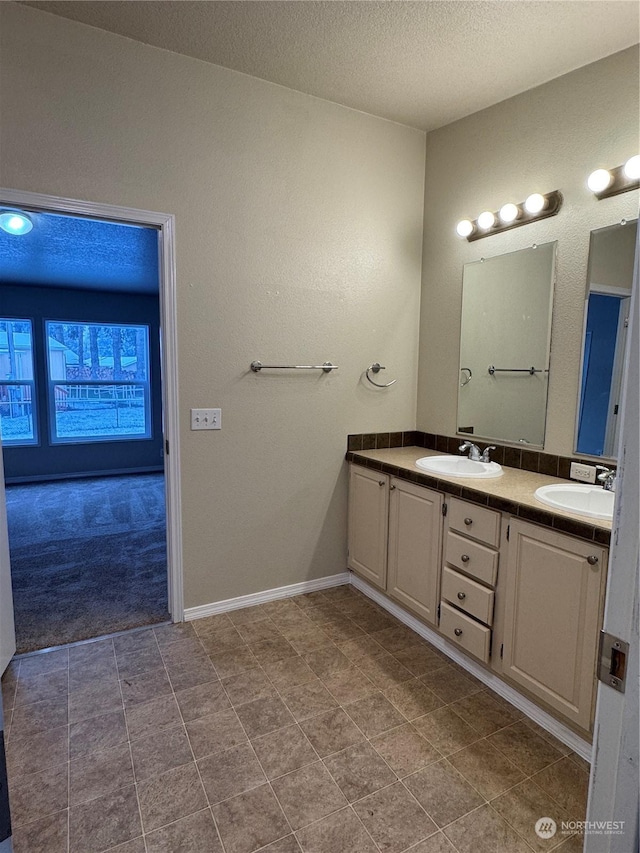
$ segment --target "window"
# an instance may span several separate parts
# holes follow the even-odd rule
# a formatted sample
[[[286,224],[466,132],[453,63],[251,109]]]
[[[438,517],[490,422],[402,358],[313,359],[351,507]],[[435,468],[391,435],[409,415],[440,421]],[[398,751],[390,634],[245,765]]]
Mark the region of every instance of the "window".
[[[37,444],[38,439],[34,416],[35,396],[32,325],[30,320],[12,319],[0,319],[0,430],[3,443],[9,446]]]
[[[149,370],[149,326],[111,325],[46,321],[49,385],[49,403],[51,414],[51,439],[53,443],[85,441],[126,440],[151,437]]]

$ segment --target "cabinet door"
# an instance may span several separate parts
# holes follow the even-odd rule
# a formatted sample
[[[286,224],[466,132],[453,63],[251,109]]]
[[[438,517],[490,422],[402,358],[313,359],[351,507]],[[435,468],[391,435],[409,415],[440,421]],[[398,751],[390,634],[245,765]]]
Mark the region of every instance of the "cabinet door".
[[[442,512],[443,497],[440,493],[392,478],[390,497],[388,567],[387,593],[431,624],[437,624],[437,607],[439,599],[439,577],[441,546]]]
[[[348,567],[372,584],[384,590],[386,586],[389,477],[384,474],[352,464],[350,470],[348,527]]]
[[[608,552],[602,547],[517,520],[511,520],[506,576],[503,674],[586,731],[590,728],[594,690],[602,592]]]

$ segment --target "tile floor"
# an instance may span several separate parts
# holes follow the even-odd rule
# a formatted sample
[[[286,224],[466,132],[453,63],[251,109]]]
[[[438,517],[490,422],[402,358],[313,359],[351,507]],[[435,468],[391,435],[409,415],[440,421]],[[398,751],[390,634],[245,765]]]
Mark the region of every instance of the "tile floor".
[[[524,853],[547,850],[576,853],[583,848],[578,836],[539,840],[533,829],[538,817],[584,820],[588,765],[419,637],[347,585],[180,625],[149,629],[14,661],[3,680],[9,778],[15,853],[249,853],[402,853]]]

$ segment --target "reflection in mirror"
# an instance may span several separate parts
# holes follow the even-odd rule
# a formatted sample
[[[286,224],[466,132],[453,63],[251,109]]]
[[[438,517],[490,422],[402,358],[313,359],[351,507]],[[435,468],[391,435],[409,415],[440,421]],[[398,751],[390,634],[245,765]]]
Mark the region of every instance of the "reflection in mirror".
[[[458,432],[483,438],[544,447],[551,325],[556,246],[554,242],[467,264],[464,268],[458,404]]]
[[[591,232],[584,328],[582,367],[576,434],[576,453],[613,458],[616,453],[619,423],[618,412],[623,377],[627,322],[631,295],[637,226],[637,219]]]

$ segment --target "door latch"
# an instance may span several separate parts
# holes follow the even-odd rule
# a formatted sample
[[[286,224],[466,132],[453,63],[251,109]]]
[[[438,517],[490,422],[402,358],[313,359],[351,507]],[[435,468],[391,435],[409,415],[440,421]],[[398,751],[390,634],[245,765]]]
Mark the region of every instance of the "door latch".
[[[626,677],[626,667],[629,648],[629,644],[602,630],[600,634],[599,657],[599,667],[598,676],[599,680],[621,693],[625,693]]]

